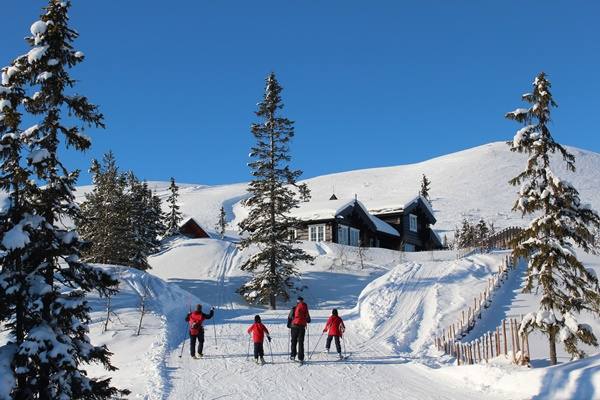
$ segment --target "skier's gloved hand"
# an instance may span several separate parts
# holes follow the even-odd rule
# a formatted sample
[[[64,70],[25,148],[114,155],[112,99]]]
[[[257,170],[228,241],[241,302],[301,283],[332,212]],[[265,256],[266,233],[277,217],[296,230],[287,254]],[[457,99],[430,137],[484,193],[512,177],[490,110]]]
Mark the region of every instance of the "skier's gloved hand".
[[[323,329],[323,333],[325,333],[327,330],[328,329]]]
[[[267,336],[268,341],[271,342],[272,338],[269,336]]]

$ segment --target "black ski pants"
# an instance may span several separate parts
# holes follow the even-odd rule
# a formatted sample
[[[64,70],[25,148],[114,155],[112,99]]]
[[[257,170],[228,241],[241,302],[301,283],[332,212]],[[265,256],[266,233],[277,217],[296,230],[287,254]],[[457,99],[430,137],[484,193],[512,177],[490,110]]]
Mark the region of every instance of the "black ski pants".
[[[293,358],[297,357],[299,361],[304,361],[304,342],[306,327],[304,327],[293,325],[291,329],[291,352],[290,356]]]
[[[327,338],[326,343],[326,349],[328,350],[330,349],[332,340],[335,339],[335,344],[337,352],[337,353],[341,354],[341,350],[340,337],[338,336],[333,336],[329,335]]]
[[[196,342],[198,342],[198,346],[197,351],[199,355],[203,355],[204,337],[204,331],[202,328],[197,335],[192,335],[190,332],[190,353],[193,358],[195,355],[195,350]]]
[[[264,347],[262,342],[260,343],[254,343],[254,358],[257,359],[260,357],[263,358],[264,356]]]

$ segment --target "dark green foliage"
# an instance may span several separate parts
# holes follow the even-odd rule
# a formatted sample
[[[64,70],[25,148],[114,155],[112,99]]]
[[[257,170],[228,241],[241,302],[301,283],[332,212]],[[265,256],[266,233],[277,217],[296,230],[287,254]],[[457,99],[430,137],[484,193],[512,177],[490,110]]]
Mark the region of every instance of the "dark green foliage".
[[[576,322],[576,315],[585,310],[600,312],[600,289],[597,278],[579,261],[575,252],[575,246],[587,252],[595,252],[594,235],[600,227],[600,218],[597,212],[582,203],[577,190],[569,183],[559,178],[552,171],[551,158],[553,154],[559,155],[569,171],[575,172],[575,157],[553,139],[549,128],[551,108],[556,106],[550,90],[551,86],[545,74],[541,73],[535,79],[532,93],[523,94],[523,100],[530,104],[530,108],[514,110],[505,116],[523,125],[509,144],[511,151],[528,154],[527,168],[509,182],[520,189],[513,209],[534,217],[528,228],[524,229],[515,241],[513,256],[528,259],[527,279],[525,291],[541,293],[539,311],[526,317],[521,329],[528,330],[538,329],[548,335],[549,339],[551,364],[556,364],[556,340],[562,341],[567,351],[576,359],[585,354],[577,347],[579,341],[589,345],[597,345],[597,339],[588,326]]]
[[[90,243],[84,254],[86,262],[122,265],[129,266],[144,270],[150,267],[147,261],[148,255],[155,253],[160,249],[160,238],[165,232],[160,199],[152,193],[145,182],[140,182],[133,173],[123,173],[119,172],[114,155],[110,152],[104,156],[102,165],[94,159],[91,169],[94,181],[94,190],[86,195],[86,199],[81,206],[81,215],[76,221],[83,239]]]
[[[307,185],[296,183],[302,171],[290,169],[289,164],[291,160],[289,144],[294,135],[293,122],[286,118],[279,116],[278,112],[283,106],[280,96],[282,89],[273,73],[266,78],[266,87],[264,99],[259,103],[256,115],[263,121],[252,124],[251,130],[257,142],[250,153],[253,160],[249,163],[253,178],[249,185],[250,196],[244,203],[250,210],[247,218],[240,223],[241,230],[249,235],[240,244],[245,248],[255,244],[259,251],[242,265],[242,269],[253,273],[253,278],[238,290],[251,303],[268,303],[275,310],[277,298],[287,301],[289,297],[289,290],[293,288],[292,277],[298,274],[294,263],[303,262],[310,262],[314,259],[296,246],[297,240],[288,235],[290,228],[298,225],[298,221],[290,216],[290,211],[297,207],[301,199],[307,201],[310,195]]]
[[[84,260],[88,262],[121,265],[129,265],[129,256],[126,244],[130,240],[131,234],[128,222],[128,214],[130,210],[130,201],[126,192],[127,186],[125,176],[119,172],[113,153],[109,151],[104,157],[101,165],[97,160],[93,160],[90,170],[93,175],[94,190],[85,195],[85,200],[81,205],[81,214],[76,222],[78,230],[82,237],[89,245],[84,252]]]

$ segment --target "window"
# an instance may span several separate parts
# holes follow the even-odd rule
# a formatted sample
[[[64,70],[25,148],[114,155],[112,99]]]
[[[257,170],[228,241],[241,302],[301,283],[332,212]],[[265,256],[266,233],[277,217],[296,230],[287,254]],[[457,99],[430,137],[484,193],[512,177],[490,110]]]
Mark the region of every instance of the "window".
[[[409,217],[409,227],[410,231],[415,232],[417,232],[418,231],[417,216],[413,214],[410,214]]]
[[[337,242],[340,244],[345,245],[349,245],[348,227],[344,225],[338,225],[337,232]]]
[[[289,239],[290,240],[297,240],[298,236],[298,234],[297,229],[292,228],[292,229],[289,230],[289,235],[288,233]]]
[[[310,225],[309,228],[309,240],[314,242],[318,242],[325,241],[325,225]]]
[[[350,245],[358,247],[360,244],[360,230],[353,228],[349,228],[350,234]]]
[[[416,248],[415,249],[415,245],[411,244],[405,244],[404,247],[404,251],[407,252],[415,252]]]

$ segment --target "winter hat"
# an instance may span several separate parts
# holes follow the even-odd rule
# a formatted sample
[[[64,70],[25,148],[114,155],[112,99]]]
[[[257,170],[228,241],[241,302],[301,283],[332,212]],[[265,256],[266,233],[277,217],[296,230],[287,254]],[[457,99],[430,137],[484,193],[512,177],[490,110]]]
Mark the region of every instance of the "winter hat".
[[[304,298],[301,296],[299,296],[297,300],[300,301],[304,301]]]
[[[202,310],[202,306],[201,304],[197,304],[196,307],[196,311],[201,312]]]
[[[260,323],[261,321],[261,319],[260,315],[255,315],[254,320],[256,323]]]
[[[337,316],[338,316],[338,310],[334,308],[332,311],[332,315]]]

